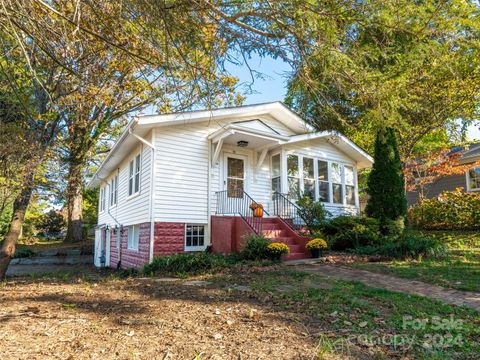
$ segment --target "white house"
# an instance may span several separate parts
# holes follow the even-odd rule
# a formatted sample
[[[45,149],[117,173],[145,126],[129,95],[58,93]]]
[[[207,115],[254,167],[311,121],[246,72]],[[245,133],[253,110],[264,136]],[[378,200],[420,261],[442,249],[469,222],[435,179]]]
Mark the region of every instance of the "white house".
[[[359,210],[357,170],[371,166],[373,160],[368,154],[343,135],[333,132],[316,132],[295,113],[280,102],[246,106],[160,115],[139,116],[131,121],[89,183],[89,187],[100,187],[98,226],[96,232],[95,265],[100,266],[137,267],[152,260],[154,256],[179,252],[204,250],[210,244],[212,251],[227,252],[239,250],[242,235],[249,232],[263,233],[270,237],[288,244],[291,251],[289,258],[305,257],[304,239],[296,234],[296,226],[302,221],[298,217],[295,199],[300,193],[307,193],[323,203],[332,214],[356,214]],[[253,211],[254,204],[262,204],[264,208],[263,218]]]

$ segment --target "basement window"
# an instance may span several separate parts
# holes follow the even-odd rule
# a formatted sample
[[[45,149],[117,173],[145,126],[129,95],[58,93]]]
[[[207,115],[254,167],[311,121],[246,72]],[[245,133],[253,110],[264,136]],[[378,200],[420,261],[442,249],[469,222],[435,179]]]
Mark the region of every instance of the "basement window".
[[[187,224],[185,231],[185,251],[202,251],[205,247],[205,225],[199,225]]]

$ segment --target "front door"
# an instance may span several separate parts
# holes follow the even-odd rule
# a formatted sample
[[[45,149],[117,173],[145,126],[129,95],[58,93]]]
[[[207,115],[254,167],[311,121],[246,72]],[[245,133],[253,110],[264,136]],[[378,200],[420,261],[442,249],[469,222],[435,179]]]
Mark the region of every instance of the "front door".
[[[246,165],[246,156],[227,154],[225,157],[225,171],[224,188],[227,192],[227,198],[243,198],[244,192],[246,189],[247,176]]]

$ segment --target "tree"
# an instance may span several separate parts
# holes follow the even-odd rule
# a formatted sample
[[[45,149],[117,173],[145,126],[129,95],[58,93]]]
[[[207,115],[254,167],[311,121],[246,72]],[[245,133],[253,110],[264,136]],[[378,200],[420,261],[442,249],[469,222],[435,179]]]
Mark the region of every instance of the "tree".
[[[405,184],[402,169],[402,164],[400,159],[396,141],[395,133],[392,128],[386,128],[377,132],[375,144],[374,161],[373,167],[368,179],[368,187],[367,191],[369,198],[366,208],[366,212],[368,216],[376,218],[380,220],[382,224],[389,220],[397,220],[400,218],[405,217],[407,209],[407,202],[405,194]]]
[[[424,200],[428,186],[443,177],[455,175],[463,175],[470,169],[480,166],[480,161],[464,164],[459,161],[464,152],[461,151],[454,151],[450,148],[442,148],[429,152],[404,160],[404,173],[407,191],[414,191],[418,192],[419,200]]]
[[[304,22],[306,37],[314,44],[302,59],[289,84],[287,102],[307,118],[320,130],[333,128],[345,133],[367,149],[372,149],[376,129],[384,127],[395,128],[399,141],[399,150],[402,158],[412,156],[416,144],[432,132],[454,124],[460,119],[468,123],[479,117],[478,99],[480,95],[480,39],[479,6],[474,2],[460,0],[411,2],[406,0],[387,2],[378,0],[366,2],[339,2],[336,9],[340,15],[336,23],[325,21],[326,17],[305,15]],[[320,36],[321,28],[328,30],[328,35]]]

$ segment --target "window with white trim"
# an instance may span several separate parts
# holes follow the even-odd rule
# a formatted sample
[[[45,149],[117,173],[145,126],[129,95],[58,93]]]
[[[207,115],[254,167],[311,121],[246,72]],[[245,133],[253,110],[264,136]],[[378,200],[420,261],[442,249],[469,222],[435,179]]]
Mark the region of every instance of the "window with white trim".
[[[110,206],[114,206],[117,204],[118,194],[118,175],[117,175],[111,180],[110,185]]]
[[[185,231],[185,250],[200,250],[204,248],[205,244],[205,226],[201,225],[187,224]]]
[[[130,196],[135,194],[139,192],[140,188],[140,179],[141,159],[140,154],[138,154],[135,158],[130,161],[129,168],[129,178],[128,195]]]
[[[476,168],[474,168],[470,170],[469,169],[468,176],[469,186],[469,190],[473,191],[480,190],[480,167]]]
[[[356,205],[355,192],[354,170],[355,169],[351,166],[346,165],[344,166],[345,182],[345,190],[346,204],[349,205]]]
[[[300,184],[299,161],[299,157],[296,155],[287,155],[287,168],[288,190],[288,194],[292,199],[297,199],[300,194]]]
[[[330,189],[329,182],[328,163],[327,161],[319,160],[318,159],[317,164],[318,177],[317,178],[318,182],[317,187],[318,185],[318,196],[319,196],[318,200],[322,202],[330,202]]]
[[[138,250],[139,240],[139,225],[133,225],[128,227],[128,235],[127,248],[130,250]]]
[[[314,158],[303,157],[303,167],[302,165],[303,173],[303,194],[308,196],[312,199],[315,199],[315,179],[314,162]]]
[[[331,162],[332,187],[332,197],[333,203],[339,204],[343,204],[343,198],[342,175],[342,168],[343,168],[340,164]]]
[[[121,233],[120,229],[117,228],[115,231],[115,244],[117,249],[120,249],[120,247],[121,241],[120,243],[121,237],[120,238],[121,234]]]
[[[277,154],[272,156],[271,160],[272,164],[272,175],[271,173],[272,179],[271,177],[272,185],[272,192],[274,193],[276,192],[281,193],[281,178],[280,167],[281,169],[280,162],[280,154]]]
[[[99,206],[100,208],[100,212],[106,211],[105,210],[105,191],[105,187],[101,187],[100,190],[100,197],[99,195],[100,201],[98,202],[100,202]]]

